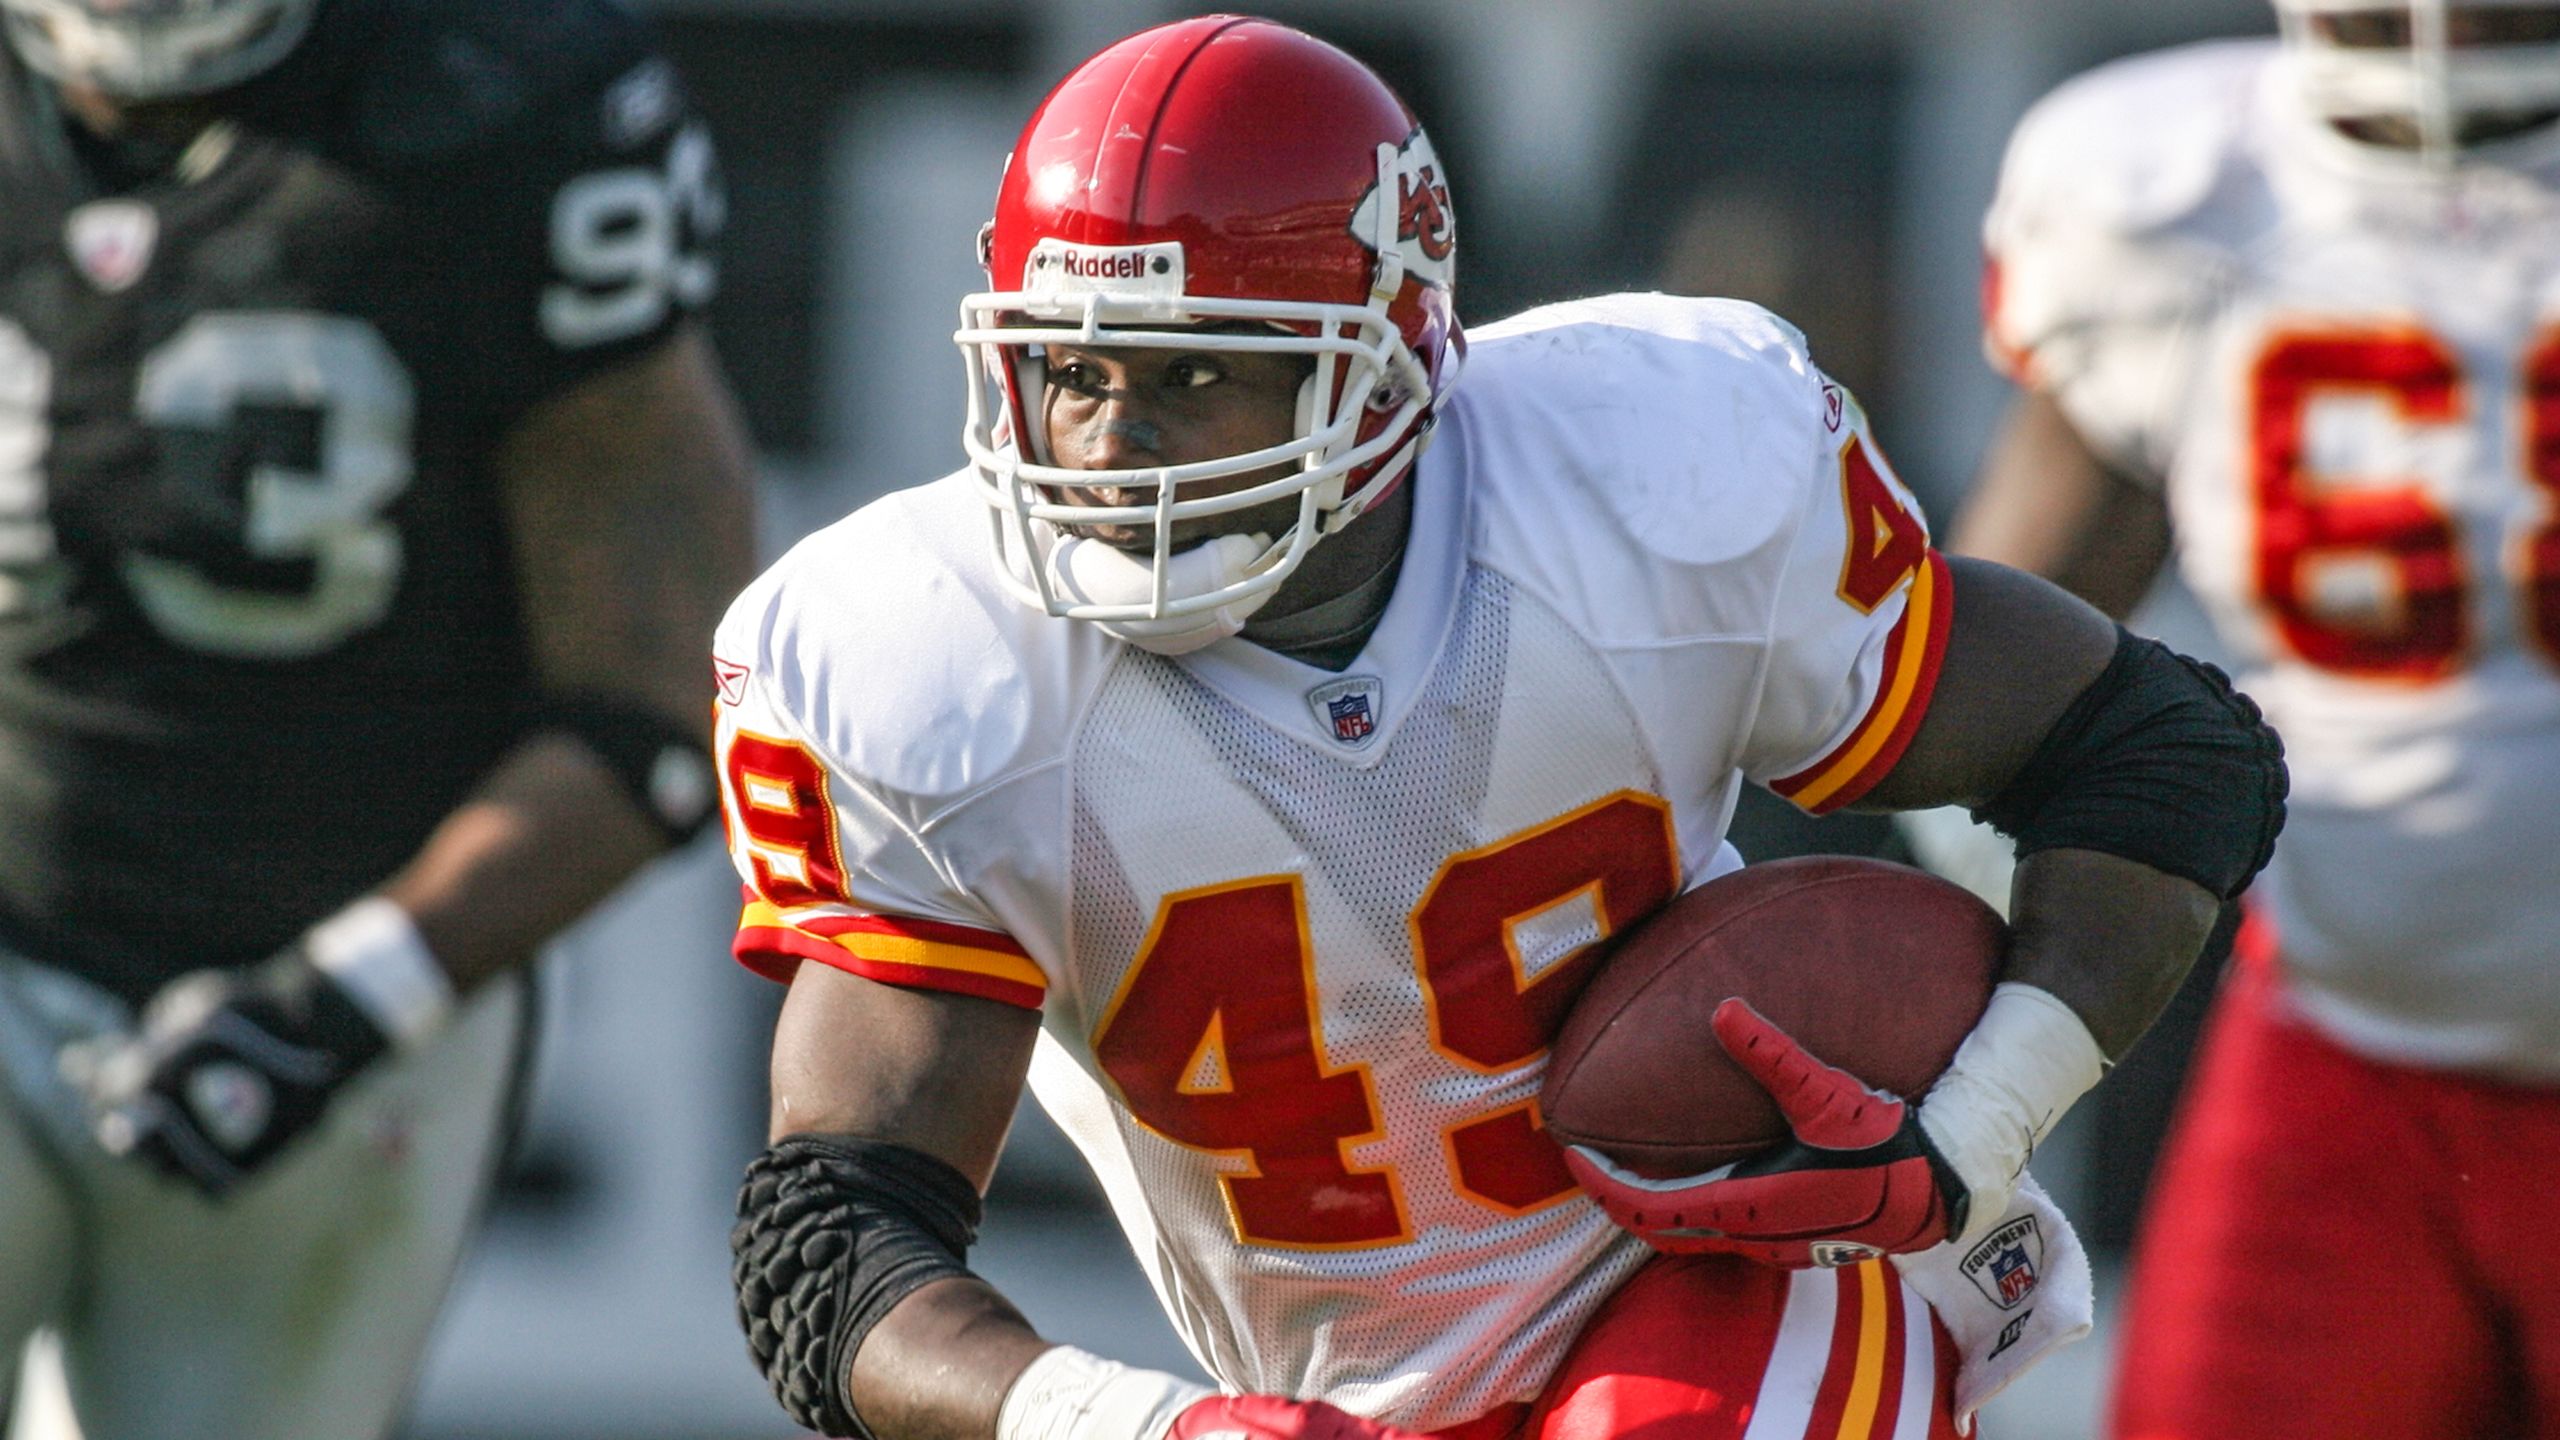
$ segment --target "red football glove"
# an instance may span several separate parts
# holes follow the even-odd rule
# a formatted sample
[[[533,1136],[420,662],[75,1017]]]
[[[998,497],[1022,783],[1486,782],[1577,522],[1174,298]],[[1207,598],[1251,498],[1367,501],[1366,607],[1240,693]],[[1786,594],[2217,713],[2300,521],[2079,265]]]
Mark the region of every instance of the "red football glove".
[[[1268,1395],[1215,1395],[1196,1401],[1180,1413],[1166,1433],[1165,1440],[1423,1440],[1411,1432],[1359,1417],[1322,1401],[1296,1401]]]
[[[1711,1023],[1720,1046],[1775,1100],[1795,1138],[1703,1175],[1659,1182],[1633,1174],[1582,1146],[1567,1147],[1566,1162],[1578,1181],[1617,1224],[1670,1253],[1732,1253],[1781,1267],[1843,1265],[1885,1254],[1925,1250],[1962,1230],[1969,1193],[1918,1124],[1917,1107],[1866,1086],[1847,1072],[1826,1064],[1738,998],[1718,1006]]]

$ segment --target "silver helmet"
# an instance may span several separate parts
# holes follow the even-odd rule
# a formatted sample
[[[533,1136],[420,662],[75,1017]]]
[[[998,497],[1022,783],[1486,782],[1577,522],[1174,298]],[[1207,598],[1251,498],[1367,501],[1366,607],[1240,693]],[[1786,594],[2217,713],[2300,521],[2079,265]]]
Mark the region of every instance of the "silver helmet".
[[[89,86],[121,100],[148,101],[204,94],[239,83],[276,64],[304,37],[319,0],[0,0],[9,43],[30,68],[59,82]]]

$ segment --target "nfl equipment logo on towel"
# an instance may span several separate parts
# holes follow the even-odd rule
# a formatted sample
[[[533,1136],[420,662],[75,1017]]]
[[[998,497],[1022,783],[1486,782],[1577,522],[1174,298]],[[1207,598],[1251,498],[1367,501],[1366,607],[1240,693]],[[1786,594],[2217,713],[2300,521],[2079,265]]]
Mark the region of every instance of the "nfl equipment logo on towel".
[[[1377,678],[1362,676],[1336,680],[1310,691],[1308,697],[1319,724],[1335,742],[1353,748],[1363,747],[1375,737],[1382,702],[1382,684]]]
[[[1959,1266],[1989,1300],[2003,1309],[2013,1309],[2035,1292],[2044,1243],[2034,1215],[2021,1215],[1993,1231],[1969,1251]]]

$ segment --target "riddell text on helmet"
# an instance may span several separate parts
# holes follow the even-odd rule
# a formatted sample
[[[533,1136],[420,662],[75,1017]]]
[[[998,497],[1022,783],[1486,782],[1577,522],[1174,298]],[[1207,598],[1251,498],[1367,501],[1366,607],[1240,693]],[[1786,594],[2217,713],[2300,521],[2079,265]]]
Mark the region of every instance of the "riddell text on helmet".
[[[1042,240],[1030,253],[1022,285],[1033,295],[1061,296],[1109,293],[1144,297],[1151,304],[1171,303],[1182,294],[1187,272],[1180,242],[1163,242],[1134,246],[1097,246],[1050,238]]]
[[[1118,253],[1094,255],[1070,251],[1061,258],[1067,274],[1082,279],[1132,279],[1141,277],[1147,269],[1143,257],[1133,253]]]

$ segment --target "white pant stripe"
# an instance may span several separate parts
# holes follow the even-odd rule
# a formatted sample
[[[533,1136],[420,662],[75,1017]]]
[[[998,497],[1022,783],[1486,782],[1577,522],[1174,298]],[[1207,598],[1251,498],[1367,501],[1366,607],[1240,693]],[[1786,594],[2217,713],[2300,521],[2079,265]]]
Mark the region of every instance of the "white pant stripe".
[[[1899,1270],[1888,1264],[1886,1272],[1894,1278],[1903,1311],[1905,1341],[1900,1402],[1891,1435],[1892,1440],[1926,1440],[1932,1416],[1936,1377],[1935,1338],[1932,1312],[1916,1291],[1900,1281]]]
[[[1743,1440],[1799,1440],[1808,1424],[1826,1372],[1835,1329],[1840,1281],[1836,1271],[1818,1269],[1792,1272],[1782,1321],[1762,1378],[1759,1396]]]

